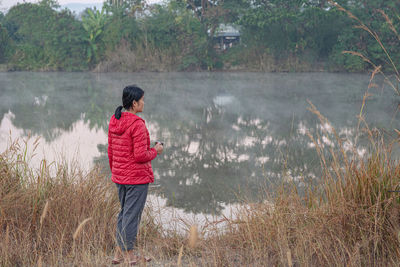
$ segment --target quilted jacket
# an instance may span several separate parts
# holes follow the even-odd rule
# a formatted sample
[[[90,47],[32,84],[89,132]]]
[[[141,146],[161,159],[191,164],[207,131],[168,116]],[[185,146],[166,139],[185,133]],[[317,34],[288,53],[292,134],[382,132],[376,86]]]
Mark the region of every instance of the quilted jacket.
[[[154,176],[151,164],[151,161],[157,156],[157,152],[154,148],[150,148],[150,140],[149,133],[145,125],[145,121],[136,115],[129,112],[123,112],[119,120],[116,119],[114,115],[112,116],[109,124],[108,141],[108,151],[109,163],[112,174],[112,182],[120,184],[145,184],[154,182]]]

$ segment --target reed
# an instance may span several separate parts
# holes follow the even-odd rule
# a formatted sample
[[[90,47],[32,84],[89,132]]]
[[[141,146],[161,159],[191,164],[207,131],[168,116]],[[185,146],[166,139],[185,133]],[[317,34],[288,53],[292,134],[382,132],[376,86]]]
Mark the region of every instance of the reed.
[[[189,234],[188,243],[189,248],[194,249],[196,247],[198,240],[198,232],[197,227],[196,225],[192,225],[190,228]]]
[[[114,216],[117,206],[110,185],[99,175],[97,170],[93,170],[85,174],[71,166],[52,164],[54,176],[50,175],[49,165],[43,163],[39,172],[28,167],[27,162],[23,160],[26,149],[15,142],[0,157],[0,208],[1,212],[0,221],[0,231],[1,235],[5,234],[6,238],[0,241],[1,247],[0,265],[12,266],[19,265],[28,266],[37,264],[38,260],[37,255],[42,255],[43,265],[49,264],[49,258],[62,258],[67,255],[72,245],[74,229],[81,222],[81,218],[92,217],[95,225],[87,224],[86,228],[88,235],[96,237],[89,243],[101,247],[102,249],[113,246],[113,238],[109,233],[114,231],[110,222],[114,220]],[[90,239],[86,235],[81,238]],[[90,247],[86,241],[85,246]]]
[[[49,208],[49,200],[47,200],[42,212],[42,214],[40,218],[40,224],[42,227],[45,218],[46,218],[47,213]]]
[[[91,218],[87,218],[81,222],[75,231],[73,235],[73,240],[75,241],[78,237],[86,223],[87,223],[91,220],[93,219]]]
[[[183,245],[182,245],[179,251],[178,259],[177,264],[177,266],[181,267],[182,265],[183,250]]]

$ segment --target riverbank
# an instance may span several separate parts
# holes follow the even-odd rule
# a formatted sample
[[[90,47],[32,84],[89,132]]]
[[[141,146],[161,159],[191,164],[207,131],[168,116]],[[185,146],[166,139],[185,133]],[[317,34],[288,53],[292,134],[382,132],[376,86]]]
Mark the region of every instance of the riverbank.
[[[327,72],[331,71],[336,72],[346,72],[345,67],[335,66],[327,60],[311,60],[299,57],[294,55],[280,58],[278,59],[273,55],[265,53],[260,54],[253,51],[249,51],[235,48],[230,51],[219,52],[218,61],[213,63],[214,67],[205,68],[200,65],[186,63],[182,55],[177,55],[173,53],[162,53],[148,49],[140,48],[133,50],[125,45],[122,45],[113,51],[106,54],[104,59],[91,70],[94,72],[137,72],[141,71],[160,72],[193,71],[214,71],[237,72]]]
[[[319,153],[324,175],[317,184],[308,184],[304,194],[300,194],[292,182],[282,182],[273,195],[265,193],[263,202],[257,203],[246,201],[229,217],[209,223],[199,228],[198,237],[192,233],[189,239],[189,230],[195,222],[185,221],[181,222],[187,227],[185,233],[172,229],[165,229],[158,218],[162,215],[150,206],[146,207],[138,240],[138,249],[153,258],[152,266],[175,266],[179,263],[185,266],[248,266],[283,265],[294,266],[301,265],[324,266],[341,265],[358,266],[363,265],[396,266],[400,258],[400,200],[395,191],[399,185],[400,161],[391,158],[391,148],[398,145],[396,140],[390,145],[384,144],[379,133],[366,130],[371,139],[369,159],[344,152],[340,139],[336,140],[337,145],[324,153],[318,136],[309,135]],[[74,166],[68,166],[60,162],[41,162],[40,168],[36,170],[29,167],[24,142],[14,142],[0,157],[0,229],[2,237],[0,241],[0,266],[108,266],[113,253],[114,243],[115,220],[119,206],[114,186],[97,168],[85,172]],[[313,107],[312,112],[320,117],[321,122],[326,122]]]
[[[216,68],[208,69],[204,69],[196,67],[190,68],[185,68],[177,62],[165,62],[166,60],[173,61],[172,59],[159,58],[154,55],[155,61],[150,61],[142,56],[138,56],[134,54],[130,55],[118,52],[115,52],[91,69],[74,70],[73,72],[113,73],[118,72],[124,73],[147,72],[235,72],[283,73],[287,72],[292,73],[323,72],[344,73],[370,73],[373,71],[368,69],[361,71],[349,71],[343,66],[334,65],[326,61],[317,61],[313,62],[301,60],[294,58],[289,58],[282,60],[275,59],[267,56],[263,56],[253,60],[249,59],[239,64],[233,61],[228,61]],[[0,64],[0,72],[28,71],[39,72],[66,72],[64,70],[43,68],[37,69],[24,69],[16,68],[11,64]],[[389,71],[385,73],[391,73]]]
[[[105,73],[124,72],[128,73],[132,72],[266,72],[289,72],[293,73],[298,72],[344,72],[353,73],[362,71],[348,71],[345,66],[339,66],[326,59],[310,59],[293,55],[277,58],[273,55],[265,53],[260,54],[253,51],[239,50],[226,51],[220,53],[218,61],[213,64],[213,67],[206,67],[196,64],[190,64],[186,62],[182,55],[171,52],[162,53],[158,51],[147,48],[138,48],[133,50],[126,45],[122,44],[114,50],[107,52],[103,59],[97,64],[91,68],[74,69],[74,72],[84,72]],[[55,72],[64,70],[57,68],[46,65],[42,67],[28,66],[23,67],[15,62],[10,62],[7,64],[0,64],[0,72],[21,71]],[[364,73],[371,72],[365,68]]]
[[[231,65],[229,63],[221,68],[207,70],[197,69],[184,70],[178,66],[171,67],[171,66],[152,64],[138,64],[138,65],[125,62],[116,62],[112,60],[99,63],[93,70],[76,70],[72,72],[112,73],[120,72],[123,73],[131,73],[154,72],[158,73],[179,72],[230,72],[234,73],[243,72],[266,73],[311,73],[315,72],[336,73],[371,73],[372,70],[360,71],[348,71],[344,68],[330,67],[325,67],[328,65],[323,62],[299,64],[298,62],[295,64],[291,63],[290,60],[284,62],[280,64],[263,64],[258,66],[242,64],[244,65]],[[11,66],[6,64],[0,64],[0,72],[71,72],[69,71],[65,71],[46,69],[32,69],[28,70],[20,69],[15,69]]]
[[[0,72],[6,72],[10,71],[7,65],[5,64],[0,64]]]

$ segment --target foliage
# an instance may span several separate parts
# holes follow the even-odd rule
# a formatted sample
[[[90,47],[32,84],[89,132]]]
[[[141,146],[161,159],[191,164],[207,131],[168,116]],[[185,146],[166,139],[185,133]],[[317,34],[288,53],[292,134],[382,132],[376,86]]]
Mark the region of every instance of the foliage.
[[[302,42],[302,38],[299,32],[300,19],[298,15],[304,1],[302,0],[294,1],[290,5],[288,1],[281,1],[277,0],[269,1],[256,0],[243,15],[239,22],[244,28],[245,33],[244,37],[247,42],[251,43],[262,44],[277,54],[286,51],[295,51],[296,47]]]
[[[141,40],[144,45],[154,47],[159,50],[163,51],[167,51],[178,57],[182,57],[181,69],[194,69],[208,67],[207,36],[201,23],[192,16],[191,12],[187,10],[183,4],[172,0],[167,6],[155,5],[151,10],[151,15],[141,20],[142,35]]]
[[[13,47],[12,42],[6,29],[1,23],[1,17],[0,19],[0,63],[6,62],[8,59],[8,58],[12,53],[12,51]]]
[[[369,1],[362,4],[360,3],[346,7],[338,6],[340,11],[345,11],[351,20],[348,19],[348,26],[342,30],[339,36],[339,40],[333,49],[332,58],[337,64],[343,66],[350,71],[361,71],[373,67],[361,58],[346,54],[342,55],[342,51],[350,51],[362,54],[366,58],[367,58],[377,66],[381,65],[386,69],[390,71],[396,71],[396,63],[398,69],[400,60],[400,36],[398,32],[400,28],[400,2],[391,0],[389,1]]]
[[[49,7],[53,9],[59,8],[61,6],[59,5],[57,0],[43,0],[39,1],[39,3],[41,6]]]
[[[341,31],[345,26],[348,21],[343,15],[335,10],[330,10],[328,11],[323,8],[312,6],[302,12],[301,17],[302,25],[303,25],[301,33],[305,44],[305,49],[313,51],[318,58],[327,58],[338,41],[338,37]]]
[[[145,1],[141,0],[107,0],[105,1],[104,2],[104,6],[107,10],[112,12],[113,14],[118,13],[124,13],[133,15],[138,11],[142,11],[144,7],[145,3]]]
[[[8,62],[14,69],[29,70],[78,70],[95,69],[116,53],[127,56],[132,64],[137,65],[138,61],[147,61],[139,68],[123,67],[124,63],[113,62],[113,70],[131,69],[138,70],[189,70],[227,68],[231,67],[258,70],[311,70],[314,64],[325,63],[334,70],[365,71],[371,66],[361,59],[348,54],[343,54],[342,51],[352,51],[363,54],[377,65],[384,65],[391,71],[395,71],[394,64],[384,64],[389,61],[400,62],[399,30],[400,26],[400,4],[397,0],[382,1],[378,0],[366,1],[355,1],[339,0],[335,2],[351,12],[379,36],[381,44],[377,43],[373,35],[363,30],[357,22],[335,8],[333,3],[328,0],[228,0],[221,1],[211,0],[170,0],[160,4],[149,5],[143,0],[106,0],[101,10],[89,9],[85,11],[81,21],[66,10],[56,11],[59,6],[56,0],[43,0],[36,4],[16,4],[5,16],[0,12],[0,23],[5,27],[0,32],[3,39],[1,50],[6,50],[0,60]],[[215,32],[219,25],[229,23],[239,26],[241,34],[241,44],[231,51],[219,51],[214,48]],[[164,65],[160,68],[154,67],[158,64]],[[6,40],[9,35],[10,43]]]
[[[135,18],[131,17],[125,8],[109,7],[105,6],[106,10],[111,14],[106,21],[104,28],[104,33],[102,37],[106,51],[113,51],[116,47],[123,40],[129,40],[132,46],[139,36],[140,32],[139,26]]]
[[[4,24],[16,46],[15,53],[11,60],[11,64],[17,69],[35,69],[56,70],[63,69],[67,70],[86,69],[86,64],[81,60],[84,52],[83,37],[83,29],[79,22],[77,22],[69,10],[64,10],[57,12],[47,5],[24,3],[12,7],[4,18]]]
[[[82,17],[82,24],[87,34],[84,38],[88,45],[87,48],[87,62],[92,65],[99,61],[102,50],[104,50],[103,44],[101,38],[103,34],[105,24],[107,19],[104,7],[101,11],[97,10],[87,9],[86,8],[85,13]]]
[[[241,8],[246,7],[242,1],[228,0],[224,1],[208,0],[190,0],[186,1],[178,0],[177,3],[185,5],[187,9],[191,10],[195,17],[201,25],[200,32],[206,38],[202,41],[201,50],[203,55],[201,64],[202,68],[205,68],[209,70],[222,67],[222,63],[220,57],[213,48],[214,42],[214,35],[218,26],[222,23],[226,23],[235,21],[242,10]],[[190,55],[184,59],[183,65],[186,65],[191,62],[194,62],[195,58]]]
[[[322,3],[318,1],[315,3],[303,0],[291,1],[285,1],[279,0],[267,1],[257,0],[252,5],[251,3],[238,22],[243,28],[243,42],[253,47],[255,46],[260,53],[272,54],[277,58],[284,58],[293,54],[300,56],[305,53],[311,53],[314,58],[322,59],[327,58],[337,41],[338,34],[344,25],[345,21],[339,12],[329,9]]]

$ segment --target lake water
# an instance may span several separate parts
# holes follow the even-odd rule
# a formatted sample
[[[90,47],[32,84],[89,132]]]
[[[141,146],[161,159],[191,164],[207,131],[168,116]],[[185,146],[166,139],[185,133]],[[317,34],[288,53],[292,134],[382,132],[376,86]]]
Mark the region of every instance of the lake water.
[[[226,206],[237,202],[237,198],[253,198],[259,191],[283,179],[296,182],[301,189],[303,181],[318,179],[319,164],[314,145],[305,131],[321,134],[321,142],[325,147],[336,146],[330,135],[330,126],[320,123],[316,116],[307,110],[309,100],[329,119],[349,150],[353,145],[358,132],[356,128],[364,94],[368,88],[369,76],[358,74],[306,73],[297,74],[233,73],[121,73],[94,74],[90,73],[42,73],[16,72],[12,73],[0,73],[0,153],[5,150],[11,134],[11,138],[31,136],[42,137],[32,164],[37,164],[44,155],[49,161],[58,160],[75,161],[85,168],[90,168],[94,163],[102,164],[107,171],[108,161],[106,151],[108,122],[116,107],[120,105],[123,86],[135,83],[145,90],[145,108],[141,115],[145,120],[153,141],[160,140],[165,142],[164,154],[154,161],[157,194],[165,201],[165,205],[181,209],[186,212],[208,214],[218,214]],[[378,88],[369,88],[370,95],[364,109],[365,118],[371,128],[383,130],[392,136],[394,128],[400,128],[397,111],[400,99],[390,88],[377,80]],[[361,144],[356,147],[358,155],[366,155],[369,149]]]

